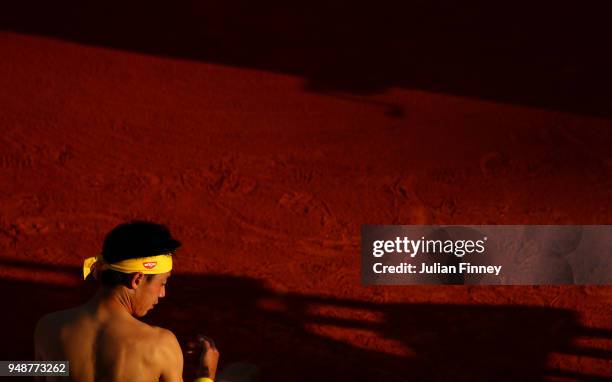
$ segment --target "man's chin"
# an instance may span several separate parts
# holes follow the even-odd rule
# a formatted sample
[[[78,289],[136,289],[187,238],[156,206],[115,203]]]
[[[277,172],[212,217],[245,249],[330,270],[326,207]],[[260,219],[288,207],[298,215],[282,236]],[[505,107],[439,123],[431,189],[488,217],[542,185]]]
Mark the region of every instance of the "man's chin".
[[[146,316],[148,313],[153,307],[152,307],[148,309],[143,312],[136,312],[135,316],[139,318]]]

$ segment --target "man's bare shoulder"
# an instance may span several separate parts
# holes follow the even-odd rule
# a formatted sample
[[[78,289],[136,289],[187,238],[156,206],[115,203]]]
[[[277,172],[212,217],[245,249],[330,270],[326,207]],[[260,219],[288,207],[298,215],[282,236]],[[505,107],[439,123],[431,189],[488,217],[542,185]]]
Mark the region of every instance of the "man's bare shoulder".
[[[129,320],[129,326],[126,326],[136,335],[143,340],[152,341],[158,345],[167,346],[171,346],[178,345],[178,341],[172,331],[161,327],[150,325],[135,318]]]
[[[179,343],[174,333],[167,329],[159,327],[152,326],[153,336],[159,345],[160,346],[166,348],[168,351],[182,353]]]
[[[36,325],[35,334],[42,334],[46,333],[50,331],[56,331],[58,327],[59,327],[69,322],[75,318],[78,313],[78,308],[71,308],[46,314],[39,319]]]
[[[164,358],[172,354],[182,357],[182,351],[178,341],[174,333],[167,329],[147,324],[139,320],[135,319],[128,326],[124,326],[124,329],[129,330],[131,338],[141,344],[150,349],[155,349],[155,353],[159,353],[160,357]]]
[[[40,318],[35,326],[34,335],[35,355],[37,359],[45,360],[54,354],[53,349],[57,350],[58,346],[60,333],[64,327],[72,322],[77,314],[75,309],[68,309],[47,314]]]

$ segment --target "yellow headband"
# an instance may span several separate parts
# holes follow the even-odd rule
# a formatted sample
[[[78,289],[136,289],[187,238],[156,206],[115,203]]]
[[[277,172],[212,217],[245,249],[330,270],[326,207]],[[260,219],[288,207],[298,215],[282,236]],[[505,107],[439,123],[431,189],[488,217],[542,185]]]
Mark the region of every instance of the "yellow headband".
[[[84,262],[83,269],[83,276],[85,280],[89,274],[90,274],[94,265],[98,266],[102,265],[103,269],[109,269],[124,273],[132,273],[139,272],[145,274],[159,274],[168,272],[172,270],[172,256],[167,253],[155,256],[140,258],[129,259],[111,264],[105,262],[102,256],[87,258]]]

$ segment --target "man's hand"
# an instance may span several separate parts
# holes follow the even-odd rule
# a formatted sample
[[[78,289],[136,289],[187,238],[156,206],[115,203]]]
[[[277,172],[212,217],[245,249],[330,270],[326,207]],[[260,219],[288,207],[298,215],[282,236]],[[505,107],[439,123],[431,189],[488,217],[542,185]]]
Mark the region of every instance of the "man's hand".
[[[198,377],[206,377],[210,378],[214,380],[216,376],[217,367],[219,356],[219,352],[216,347],[214,342],[209,338],[203,336],[199,336],[198,339],[203,346],[202,353],[200,359],[200,369],[198,373]]]

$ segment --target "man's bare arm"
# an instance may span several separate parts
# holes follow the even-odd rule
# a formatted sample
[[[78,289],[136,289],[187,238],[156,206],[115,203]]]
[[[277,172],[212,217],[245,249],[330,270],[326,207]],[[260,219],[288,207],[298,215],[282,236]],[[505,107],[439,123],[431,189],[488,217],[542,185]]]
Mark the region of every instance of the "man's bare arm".
[[[160,354],[162,359],[159,361],[162,368],[161,370],[160,381],[167,382],[178,382],[183,381],[182,377],[183,365],[183,355],[179,344],[174,334],[170,331],[165,329],[161,329]],[[202,347],[202,353],[200,357],[200,362],[196,377],[206,377],[215,380],[217,365],[219,357],[219,352],[212,341],[208,339],[201,339]]]
[[[182,376],[183,370],[183,354],[177,339],[171,331],[163,329],[162,330],[161,338],[159,343],[161,352],[160,353],[161,357],[160,361],[161,369],[160,381],[167,382],[182,382],[183,380]]]

